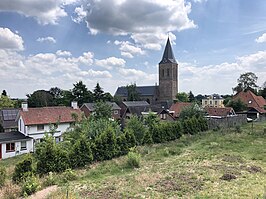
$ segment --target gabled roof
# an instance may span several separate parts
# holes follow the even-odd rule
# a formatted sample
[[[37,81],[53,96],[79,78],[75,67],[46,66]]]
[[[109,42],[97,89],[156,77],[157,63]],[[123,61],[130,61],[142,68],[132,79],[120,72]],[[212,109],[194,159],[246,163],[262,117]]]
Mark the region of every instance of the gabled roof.
[[[92,112],[95,110],[95,104],[97,103],[84,103],[81,108],[84,106],[89,110]],[[111,110],[121,110],[121,108],[114,102],[104,102],[108,105],[111,106]]]
[[[179,117],[180,114],[183,109],[185,108],[193,105],[193,103],[187,102],[177,102],[171,105],[173,106],[170,107],[170,111],[174,111],[174,112],[173,116],[175,117]]]
[[[123,101],[122,103],[127,107],[137,107],[144,106],[149,107],[150,106],[148,102],[144,101]]]
[[[213,107],[205,107],[205,109],[208,115],[211,116],[220,116],[225,117],[229,115],[235,115],[235,113],[233,109],[234,108],[228,107],[221,108]]]
[[[138,92],[140,96],[147,95],[147,96],[151,96],[155,95],[156,91],[156,89],[159,87],[157,86],[137,86],[136,88],[137,94]],[[116,92],[115,95],[116,96],[127,96],[128,94],[127,88],[124,86],[120,87],[118,87]]]
[[[57,107],[50,107],[34,108],[30,108],[29,107],[27,111],[20,110],[20,112],[19,113],[23,120],[25,125],[47,124],[58,123],[56,122],[63,123],[73,122],[75,121],[72,117],[72,113],[74,113],[78,114],[80,120],[81,118],[82,113],[80,109],[74,109],[70,107],[66,107],[60,106]]]
[[[12,132],[0,133],[0,143],[15,141],[28,140],[33,139],[30,137],[26,136],[23,134],[17,131],[16,132]]]
[[[245,92],[243,91],[240,92],[234,96],[233,95],[233,100],[237,100],[239,99],[249,108],[255,108],[261,113],[266,113],[266,110],[264,110],[264,106],[266,106],[266,100],[261,96],[257,96],[251,91],[249,90]]]
[[[7,108],[0,110],[0,122],[2,125],[4,129],[11,128],[16,128],[18,125],[16,121],[16,118],[18,114],[19,110],[20,109],[10,108]]]
[[[149,112],[150,110],[149,106],[130,106],[132,107],[128,107],[126,111],[126,113],[135,114],[133,115],[141,116],[142,114],[142,112]]]
[[[177,63],[174,56],[171,45],[170,40],[168,37],[164,52],[161,62],[158,64],[171,63]]]

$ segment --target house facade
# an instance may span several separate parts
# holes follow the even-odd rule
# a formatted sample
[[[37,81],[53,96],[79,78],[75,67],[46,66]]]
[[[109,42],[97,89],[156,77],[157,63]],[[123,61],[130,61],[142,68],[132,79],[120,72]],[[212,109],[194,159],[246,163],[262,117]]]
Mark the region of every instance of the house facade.
[[[205,107],[210,107],[223,108],[224,106],[223,102],[224,100],[221,96],[217,94],[213,94],[213,95],[208,96],[203,99],[202,100],[202,105],[203,109]]]
[[[114,102],[106,102],[107,105],[111,107],[112,118],[117,120],[121,119],[120,110],[122,109]],[[85,103],[80,107],[81,111],[83,111],[86,117],[88,117],[95,112],[95,104],[97,103]]]
[[[17,131],[13,132],[10,132],[0,133],[0,160],[3,159],[4,159],[31,152],[33,152],[33,140],[32,138],[21,133]]]
[[[45,133],[51,132],[53,128],[53,135],[55,138],[56,142],[62,141],[62,134],[68,130],[68,129],[75,120],[73,114],[78,116],[78,118],[81,118],[81,111],[75,102],[71,107],[52,107],[32,108],[28,108],[26,103],[22,105],[22,110],[19,111],[18,120],[17,118],[18,124],[18,130],[24,135],[33,138],[34,142],[38,142],[44,137]]]

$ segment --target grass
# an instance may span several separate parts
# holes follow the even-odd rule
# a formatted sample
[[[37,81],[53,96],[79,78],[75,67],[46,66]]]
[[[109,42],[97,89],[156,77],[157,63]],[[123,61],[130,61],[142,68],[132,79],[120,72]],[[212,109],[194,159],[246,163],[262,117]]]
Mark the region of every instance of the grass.
[[[221,129],[218,131],[210,131],[191,136],[184,136],[177,140],[172,142],[147,146],[138,147],[135,151],[141,155],[140,168],[130,168],[127,164],[127,156],[122,157],[108,161],[93,164],[81,170],[74,171],[77,176],[77,179],[62,185],[60,189],[48,198],[66,198],[66,194],[68,193],[69,198],[199,198],[266,198],[266,133],[263,132],[266,127],[266,122],[263,123],[255,123],[252,133],[251,123],[241,127],[241,132],[237,129]],[[9,165],[8,161],[12,164],[17,160],[0,160],[0,165]]]

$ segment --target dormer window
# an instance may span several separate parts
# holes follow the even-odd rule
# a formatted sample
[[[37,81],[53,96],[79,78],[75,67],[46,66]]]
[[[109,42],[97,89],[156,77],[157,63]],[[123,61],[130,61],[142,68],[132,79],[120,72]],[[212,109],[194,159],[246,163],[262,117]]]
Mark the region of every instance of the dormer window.
[[[251,104],[253,102],[250,100],[249,99],[248,104]]]

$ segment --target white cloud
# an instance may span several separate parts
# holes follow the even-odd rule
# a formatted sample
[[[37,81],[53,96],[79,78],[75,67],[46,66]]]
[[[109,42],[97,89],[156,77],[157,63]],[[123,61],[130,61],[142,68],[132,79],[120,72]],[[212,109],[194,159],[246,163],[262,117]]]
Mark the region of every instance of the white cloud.
[[[266,42],[266,33],[265,33],[259,37],[255,40],[257,43],[261,43]]]
[[[76,23],[81,23],[87,15],[87,12],[84,10],[82,4],[80,7],[76,7],[75,10],[76,17],[71,16],[72,20]]]
[[[72,55],[71,52],[67,51],[58,50],[57,52],[56,50],[56,55],[59,56],[71,56]]]
[[[109,70],[113,69],[114,68],[120,68],[125,66],[126,61],[124,59],[120,58],[112,57],[110,57],[105,59],[99,60],[95,59],[95,64],[98,66],[100,66]]]
[[[0,12],[3,11],[16,12],[23,15],[27,17],[31,17],[35,18],[38,22],[40,24],[46,25],[47,24],[57,24],[60,18],[63,17],[67,16],[67,14],[64,8],[65,5],[74,4],[78,1],[74,0],[47,0],[43,1],[33,0],[1,0],[0,3]]]
[[[200,3],[207,2],[209,0],[193,0],[194,3]]]
[[[144,51],[139,47],[134,46],[133,44],[127,41],[121,41],[121,42],[116,40],[114,43],[116,45],[120,45],[120,48],[119,48],[121,52],[121,55],[128,58],[133,58],[135,54],[136,55],[144,55],[145,53],[145,51]]]
[[[36,40],[37,41],[42,43],[43,42],[57,43],[56,42],[56,41],[53,37],[49,36],[47,37],[41,37]]]
[[[18,50],[22,50],[24,49],[23,45],[23,41],[22,37],[21,37],[17,34],[13,33],[10,29],[6,28],[4,28],[0,27],[0,49],[5,49]]]

